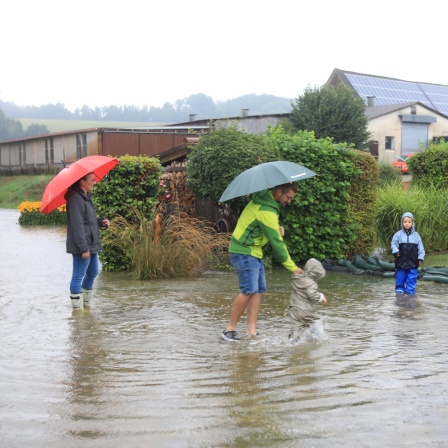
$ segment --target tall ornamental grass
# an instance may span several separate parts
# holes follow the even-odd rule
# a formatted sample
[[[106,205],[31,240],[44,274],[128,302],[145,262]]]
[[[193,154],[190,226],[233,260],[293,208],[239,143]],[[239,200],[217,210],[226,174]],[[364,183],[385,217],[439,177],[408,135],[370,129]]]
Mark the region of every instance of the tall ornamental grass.
[[[179,212],[167,214],[159,207],[154,212],[152,217],[148,218],[142,211],[134,209],[131,218],[127,219],[121,216],[115,217],[109,229],[115,244],[119,247],[130,261],[131,270],[135,278],[143,280],[150,279],[162,279],[189,276],[200,272],[212,263],[219,263],[219,256],[228,248],[229,238],[228,234],[218,234],[211,224]]]
[[[445,190],[428,187],[423,188],[414,186],[408,190],[403,189],[402,184],[392,184],[380,190],[380,194],[376,218],[378,241],[381,246],[390,250],[390,245],[393,234],[401,228],[401,217],[404,212],[411,212],[414,216],[416,228],[422,239],[426,252],[431,252],[444,251],[448,249],[448,240],[447,195]]]

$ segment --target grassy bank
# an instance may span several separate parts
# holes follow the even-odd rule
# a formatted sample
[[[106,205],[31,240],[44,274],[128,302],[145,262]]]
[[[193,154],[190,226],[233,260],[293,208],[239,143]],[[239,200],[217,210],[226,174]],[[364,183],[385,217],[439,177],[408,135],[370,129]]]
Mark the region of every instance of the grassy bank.
[[[55,175],[38,175],[34,176],[0,176],[0,208],[16,209],[19,204],[24,201],[41,201],[45,187],[54,176]]]
[[[55,175],[40,175],[38,176],[0,176],[0,208],[16,209],[21,202],[26,201],[41,201],[43,193],[47,184]],[[437,253],[427,254],[423,267],[434,266],[448,266],[448,253],[442,252],[435,252]]]

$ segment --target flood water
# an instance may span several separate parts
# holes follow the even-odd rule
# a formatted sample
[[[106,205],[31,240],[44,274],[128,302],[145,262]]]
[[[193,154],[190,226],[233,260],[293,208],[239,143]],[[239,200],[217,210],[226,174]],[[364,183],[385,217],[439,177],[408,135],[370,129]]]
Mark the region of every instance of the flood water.
[[[329,272],[320,285],[330,303],[318,308],[322,318],[297,346],[288,343],[289,323],[288,319],[289,275],[283,269],[268,272],[268,292],[264,297],[260,313],[258,337],[231,344],[220,339],[220,332],[225,328],[237,286],[235,273],[207,272],[198,277],[161,281],[134,281],[126,274],[101,272],[96,283],[91,311],[72,313],[68,293],[72,257],[65,253],[65,228],[20,227],[16,210],[0,210],[0,342],[0,447],[12,447],[225,447],[448,447],[448,366],[447,283],[418,282],[418,297],[396,302],[393,279]],[[238,330],[244,330],[244,317]]]

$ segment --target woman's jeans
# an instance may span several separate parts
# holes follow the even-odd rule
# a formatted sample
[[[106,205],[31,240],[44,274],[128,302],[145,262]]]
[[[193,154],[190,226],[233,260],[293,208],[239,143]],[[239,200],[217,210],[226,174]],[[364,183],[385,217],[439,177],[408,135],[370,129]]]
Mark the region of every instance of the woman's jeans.
[[[98,252],[86,259],[82,259],[82,255],[78,254],[72,254],[73,258],[73,268],[72,277],[70,285],[70,294],[78,294],[82,292],[82,288],[89,290],[93,289],[93,284],[95,279],[99,272],[99,265]]]

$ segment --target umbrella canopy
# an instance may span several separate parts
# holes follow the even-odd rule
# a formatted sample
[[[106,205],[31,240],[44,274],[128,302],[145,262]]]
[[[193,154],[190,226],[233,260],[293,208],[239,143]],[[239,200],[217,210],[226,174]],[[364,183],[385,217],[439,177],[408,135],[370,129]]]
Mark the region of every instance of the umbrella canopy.
[[[272,188],[276,186],[301,180],[313,177],[316,173],[299,164],[287,161],[273,161],[259,164],[239,174],[228,186],[221,197],[219,202],[224,202],[237,197]]]
[[[114,167],[119,163],[117,158],[106,156],[94,155],[96,156],[88,156],[78,160],[61,170],[48,184],[43,194],[40,211],[45,214],[48,214],[66,202],[64,196],[70,186],[89,173],[94,173],[97,183]]]

